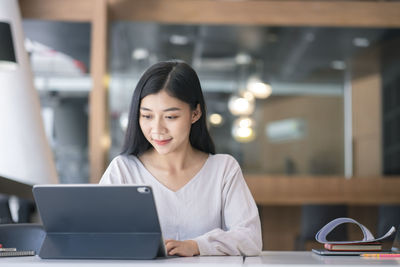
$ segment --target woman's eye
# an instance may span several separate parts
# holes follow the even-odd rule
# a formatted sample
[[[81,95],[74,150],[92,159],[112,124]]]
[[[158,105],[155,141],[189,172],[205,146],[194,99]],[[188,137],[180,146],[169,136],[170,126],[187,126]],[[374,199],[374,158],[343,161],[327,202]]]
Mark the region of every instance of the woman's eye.
[[[166,116],[167,119],[175,119],[179,116]]]
[[[151,115],[148,115],[142,114],[141,117],[146,119],[150,119],[151,117]]]

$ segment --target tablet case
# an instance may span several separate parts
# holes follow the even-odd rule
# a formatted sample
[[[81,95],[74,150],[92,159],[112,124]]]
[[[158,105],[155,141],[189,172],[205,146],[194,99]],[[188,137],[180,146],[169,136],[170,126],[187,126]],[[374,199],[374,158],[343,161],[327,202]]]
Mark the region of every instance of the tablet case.
[[[379,251],[381,252],[371,251],[332,251],[321,249],[312,249],[312,252],[319,255],[326,256],[359,256],[363,254],[374,254],[385,253],[389,253],[392,251]]]
[[[87,258],[96,259],[152,259],[166,251],[162,251],[163,245],[162,236],[155,203],[151,187],[147,186],[117,185],[39,185],[33,187],[33,193],[46,234],[45,238],[38,256],[45,259],[83,259]]]

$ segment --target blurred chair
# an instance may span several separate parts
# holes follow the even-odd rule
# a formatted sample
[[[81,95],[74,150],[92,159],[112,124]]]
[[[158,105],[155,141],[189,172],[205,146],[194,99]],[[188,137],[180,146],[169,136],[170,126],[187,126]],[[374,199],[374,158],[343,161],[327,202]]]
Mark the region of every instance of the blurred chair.
[[[17,250],[33,250],[37,255],[43,242],[45,236],[45,232],[41,224],[0,224],[0,242],[4,247],[17,248]]]
[[[0,224],[8,224],[13,223],[13,222],[9,206],[9,197],[6,195],[0,194]]]
[[[18,223],[29,223],[32,221],[31,218],[36,209],[36,207],[33,200],[31,200],[19,198],[18,200],[19,204],[18,215]]]
[[[398,231],[399,231],[400,225],[400,205],[380,205],[378,209],[378,217],[377,232],[377,236],[379,237],[384,235],[391,227],[391,226],[395,226],[397,230]]]
[[[295,250],[305,250],[307,241],[315,241],[315,236],[318,231],[326,224],[334,219],[341,217],[347,217],[347,205],[303,205],[301,212],[300,233],[295,242]],[[328,235],[328,240],[347,240],[347,230],[345,225],[340,225]]]

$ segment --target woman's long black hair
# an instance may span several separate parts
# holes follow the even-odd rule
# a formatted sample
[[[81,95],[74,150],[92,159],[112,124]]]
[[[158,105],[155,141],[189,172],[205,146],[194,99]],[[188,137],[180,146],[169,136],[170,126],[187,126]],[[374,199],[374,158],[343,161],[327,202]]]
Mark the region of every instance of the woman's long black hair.
[[[191,109],[194,111],[199,103],[202,116],[196,122],[192,124],[189,137],[190,143],[194,148],[207,153],[215,154],[215,149],[214,144],[209,134],[206,123],[206,110],[205,103],[199,79],[195,71],[187,64],[181,61],[166,61],[157,63],[152,66],[143,74],[138,83],[133,94],[130,106],[129,119],[123,147],[121,154],[132,155],[138,156],[152,147],[142,133],[139,123],[140,104],[142,99],[146,96],[151,94],[155,94],[164,89],[172,96],[177,98],[189,104]]]

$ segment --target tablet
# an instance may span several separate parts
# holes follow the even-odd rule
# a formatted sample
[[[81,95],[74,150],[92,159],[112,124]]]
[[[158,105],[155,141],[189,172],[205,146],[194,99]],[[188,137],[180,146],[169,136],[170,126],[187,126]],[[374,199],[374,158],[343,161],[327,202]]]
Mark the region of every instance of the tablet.
[[[69,184],[65,185],[37,185],[33,187],[33,193],[46,235],[39,253],[40,258],[81,258],[104,259],[152,259],[158,256],[165,256],[165,250],[153,192],[151,186],[119,185],[106,185],[88,184],[76,185]]]
[[[326,256],[359,256],[362,254],[372,254],[383,253],[383,251],[376,252],[376,251],[336,251],[332,251],[321,249],[312,249],[312,253],[313,252],[316,254]],[[388,253],[387,251],[386,253]]]

